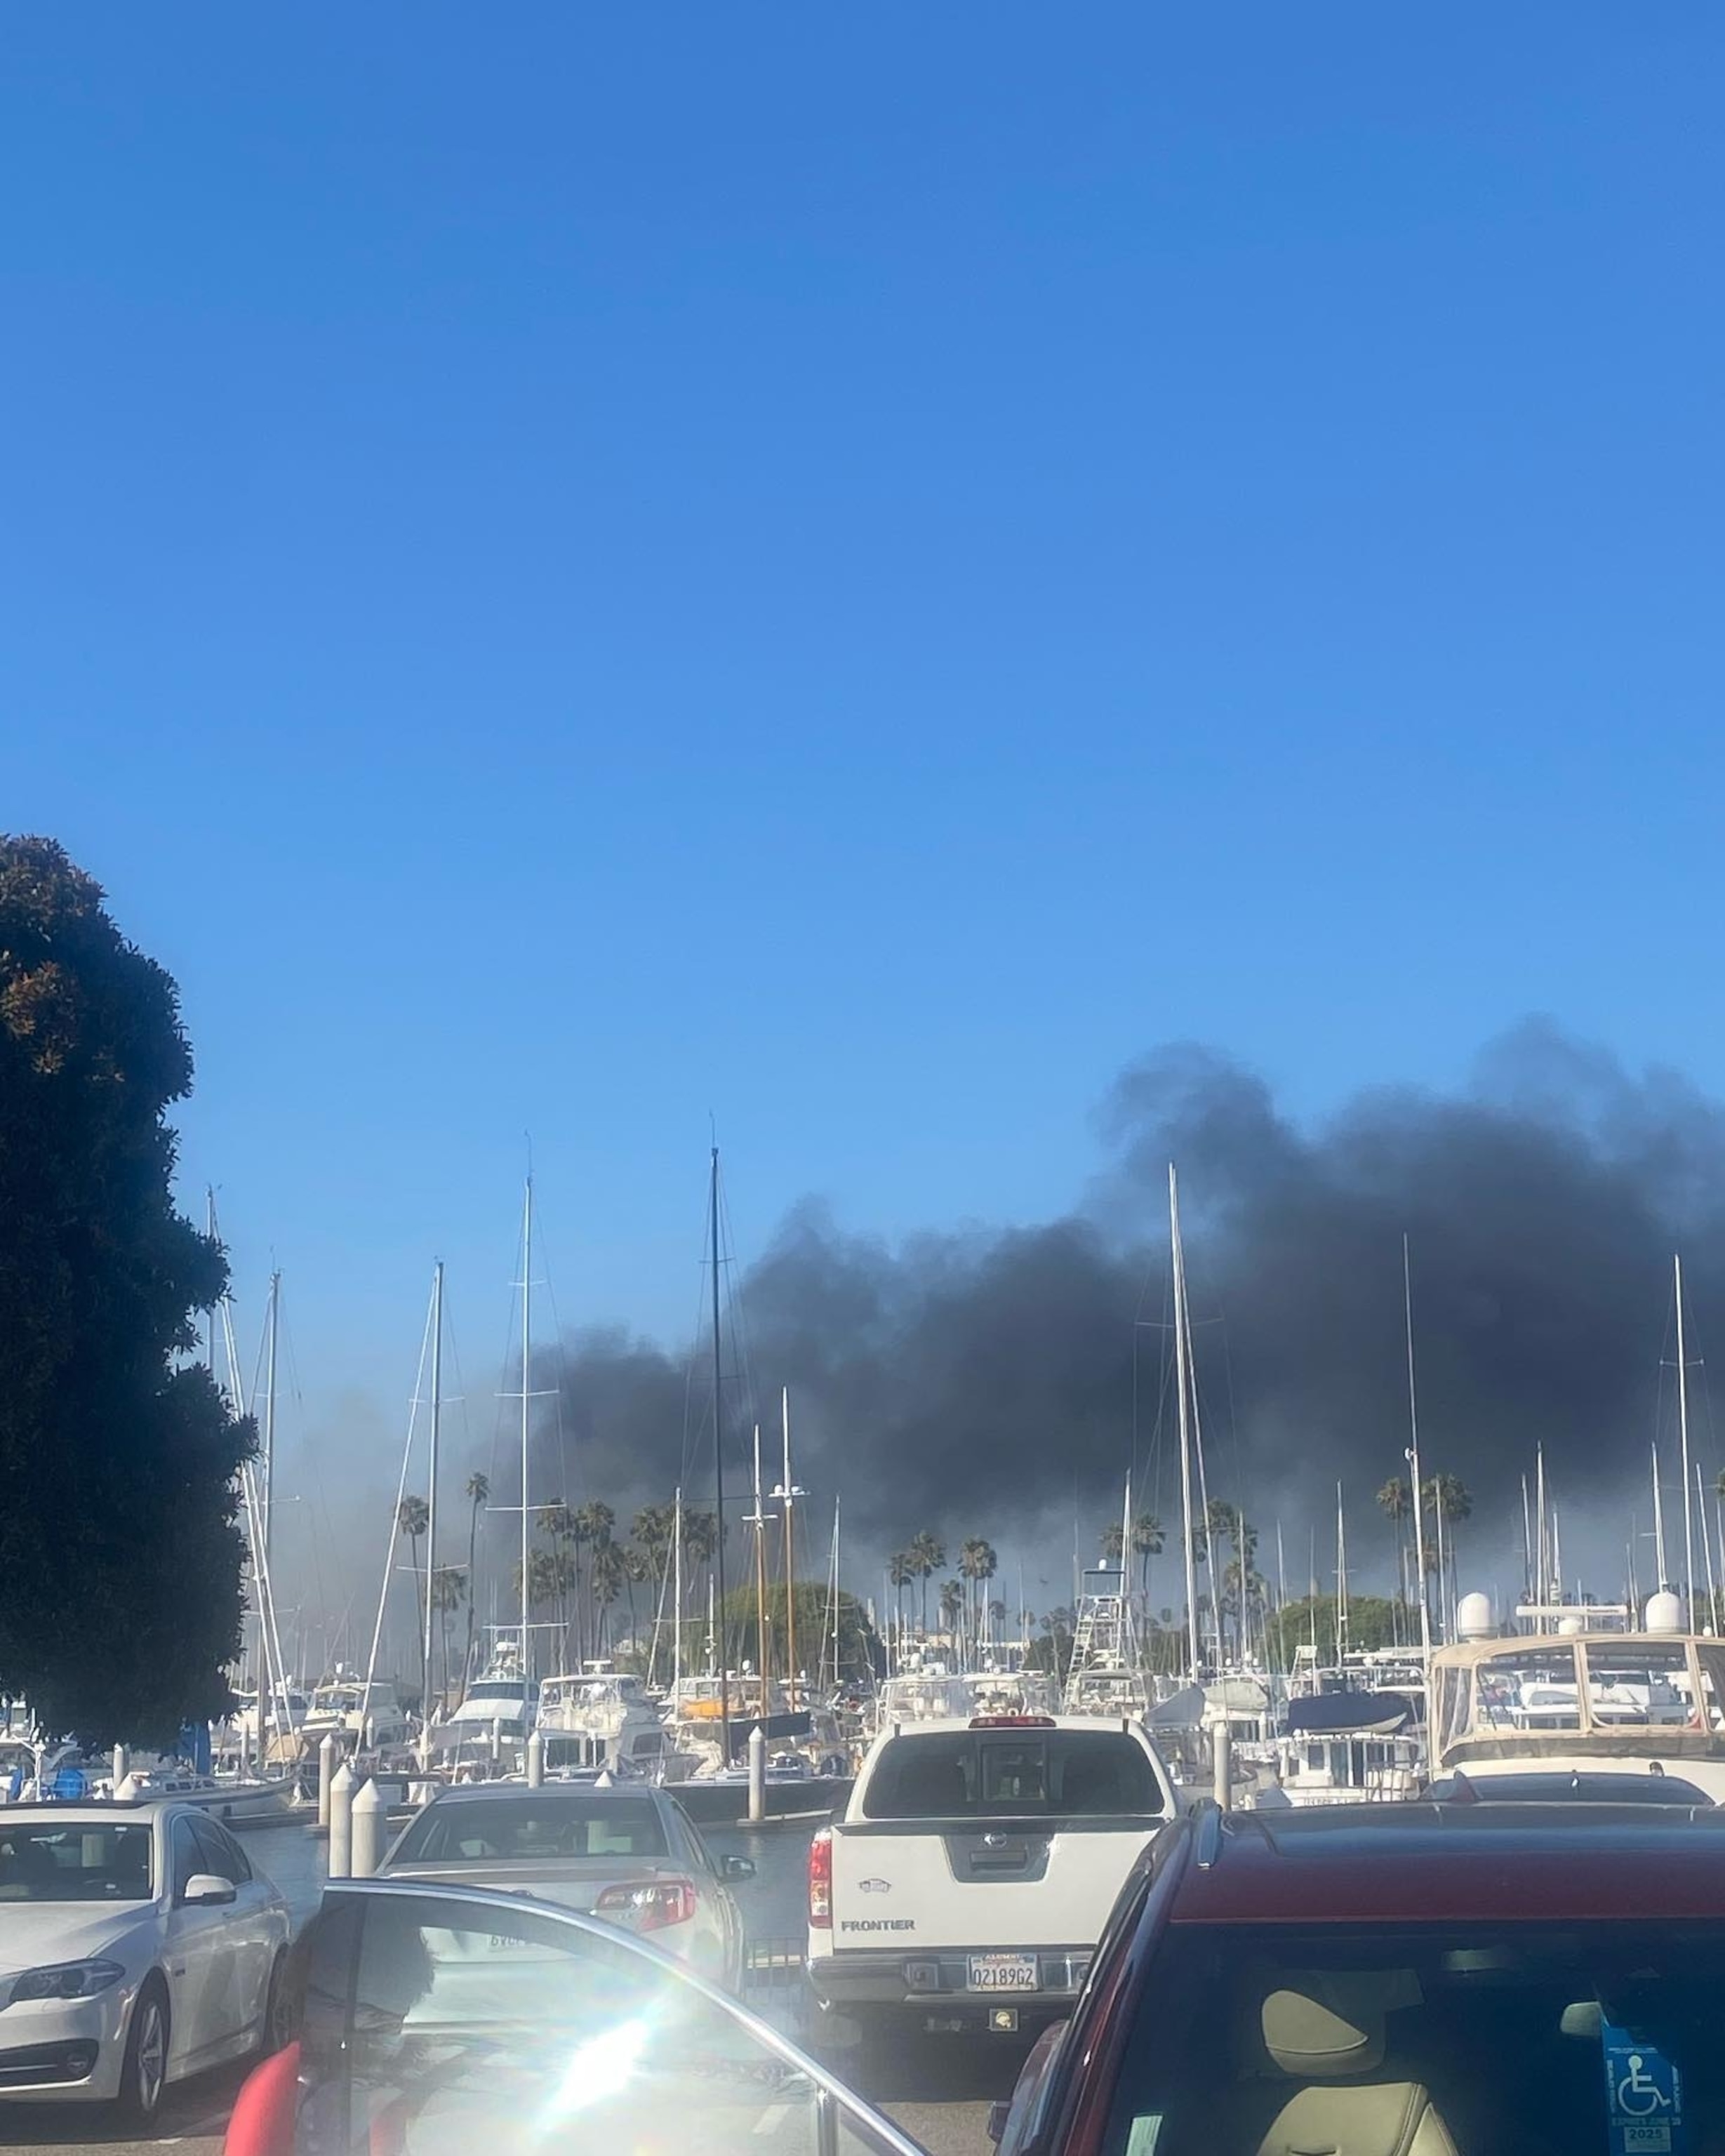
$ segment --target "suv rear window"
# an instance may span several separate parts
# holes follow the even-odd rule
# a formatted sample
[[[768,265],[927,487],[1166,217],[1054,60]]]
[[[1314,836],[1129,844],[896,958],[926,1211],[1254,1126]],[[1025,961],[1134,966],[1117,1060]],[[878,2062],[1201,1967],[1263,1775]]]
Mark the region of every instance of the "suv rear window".
[[[1160,1816],[1164,1805],[1151,1760],[1132,1738],[1115,1730],[948,1731],[902,1734],[885,1746],[864,1793],[863,1815],[877,1820],[947,1819],[987,1815],[1015,1817]]]

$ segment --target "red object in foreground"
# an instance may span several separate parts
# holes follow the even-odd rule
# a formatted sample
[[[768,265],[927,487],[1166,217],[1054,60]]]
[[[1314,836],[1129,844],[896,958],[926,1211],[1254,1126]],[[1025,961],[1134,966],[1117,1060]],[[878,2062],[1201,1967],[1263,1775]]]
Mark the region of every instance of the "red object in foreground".
[[[228,2123],[223,2143],[223,2156],[294,2156],[300,2046],[295,2041],[259,2064],[242,2085]]]

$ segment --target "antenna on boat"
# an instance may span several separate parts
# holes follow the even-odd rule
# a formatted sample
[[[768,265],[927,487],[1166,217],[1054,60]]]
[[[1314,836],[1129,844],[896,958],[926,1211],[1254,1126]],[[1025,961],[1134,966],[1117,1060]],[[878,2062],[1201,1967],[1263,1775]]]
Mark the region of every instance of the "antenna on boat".
[[[1421,1650],[1430,1685],[1430,1623],[1425,1564],[1422,1491],[1417,1419],[1417,1397],[1411,1293],[1410,1245],[1405,1230],[1403,1238],[1406,1353],[1409,1391],[1410,1444],[1406,1456],[1412,1477]]]

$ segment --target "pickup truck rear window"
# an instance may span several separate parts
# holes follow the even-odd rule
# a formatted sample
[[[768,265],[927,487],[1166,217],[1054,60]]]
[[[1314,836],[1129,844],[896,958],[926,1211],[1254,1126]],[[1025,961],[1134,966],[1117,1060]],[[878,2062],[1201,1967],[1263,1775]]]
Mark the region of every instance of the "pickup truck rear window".
[[[1160,1816],[1164,1807],[1153,1763],[1136,1742],[1117,1730],[1008,1732],[947,1731],[905,1734],[891,1739],[883,1749],[864,1790],[862,1815],[875,1820],[959,1819],[972,1816],[1040,1817]]]

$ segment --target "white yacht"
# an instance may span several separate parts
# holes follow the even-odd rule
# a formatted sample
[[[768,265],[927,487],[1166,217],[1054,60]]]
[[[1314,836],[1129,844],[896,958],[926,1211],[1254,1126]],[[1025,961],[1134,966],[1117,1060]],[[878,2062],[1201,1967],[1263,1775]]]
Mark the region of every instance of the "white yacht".
[[[344,1743],[367,1749],[383,1749],[407,1744],[413,1732],[393,1681],[375,1678],[368,1687],[362,1677],[339,1670],[313,1687],[299,1729],[308,1749],[315,1752],[325,1734],[333,1734]]]
[[[1058,1684],[1050,1673],[1022,1670],[988,1670],[968,1674],[959,1680],[968,1702],[963,1711],[973,1716],[1052,1716],[1060,1712]]]
[[[639,1676],[618,1673],[607,1661],[585,1661],[579,1673],[547,1677],[539,1688],[536,1727],[544,1742],[547,1773],[606,1768],[615,1774],[670,1780],[682,1779],[696,1763],[694,1755],[679,1750]]]
[[[501,1737],[523,1743],[534,1727],[539,1703],[540,1686],[525,1674],[515,1641],[501,1641],[481,1675],[469,1685],[459,1703],[440,1720],[436,1734],[439,1739],[474,1740],[489,1735],[495,1726]]]
[[[896,1723],[966,1717],[973,1712],[972,1696],[963,1678],[947,1671],[942,1666],[934,1664],[887,1678],[880,1687],[878,1701],[878,1724],[885,1728]]]

